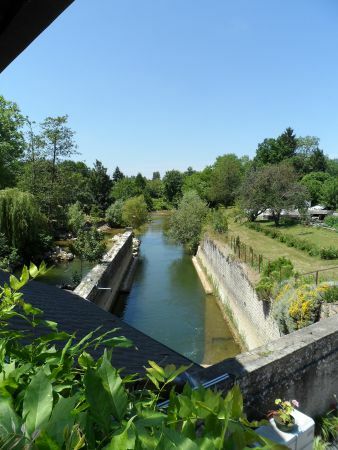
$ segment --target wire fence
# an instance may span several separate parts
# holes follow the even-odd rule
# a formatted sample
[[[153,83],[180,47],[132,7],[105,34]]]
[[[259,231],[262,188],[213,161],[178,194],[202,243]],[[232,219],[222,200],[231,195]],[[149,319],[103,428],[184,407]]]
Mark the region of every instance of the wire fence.
[[[228,240],[229,244],[235,255],[237,257],[242,261],[246,263],[260,273],[265,270],[267,274],[270,273],[271,260],[260,254],[254,251],[252,247],[242,242],[239,236],[230,235]],[[297,281],[301,281],[305,283],[313,284],[317,285],[322,282],[330,280],[338,280],[338,266],[332,266],[327,268],[314,270],[314,271],[298,274],[291,277]],[[279,279],[283,280],[289,271],[289,269],[282,266],[279,269]]]

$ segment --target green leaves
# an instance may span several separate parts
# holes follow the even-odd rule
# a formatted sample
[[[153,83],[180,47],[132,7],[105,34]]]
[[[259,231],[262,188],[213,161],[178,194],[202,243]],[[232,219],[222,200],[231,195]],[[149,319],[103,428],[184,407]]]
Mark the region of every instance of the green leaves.
[[[98,370],[88,369],[84,378],[86,398],[90,406],[90,412],[97,423],[101,424],[107,431],[111,429],[112,417],[114,417],[116,421],[121,421],[126,412],[128,403],[128,396],[123,386],[122,381],[116,369],[113,368],[107,358],[107,354],[105,352],[101,365]]]
[[[27,387],[24,397],[23,404],[23,416],[25,419],[25,423],[27,432],[30,436],[35,431],[39,429],[47,422],[52,411],[53,401],[52,390],[52,386],[50,382],[42,369],[32,378],[31,381]]]

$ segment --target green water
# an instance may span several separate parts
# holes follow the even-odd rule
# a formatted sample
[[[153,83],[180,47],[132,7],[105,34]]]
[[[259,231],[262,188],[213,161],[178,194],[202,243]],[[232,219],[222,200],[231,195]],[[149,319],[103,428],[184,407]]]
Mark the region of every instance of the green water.
[[[75,274],[81,274],[81,262],[77,257],[72,261],[66,262],[61,262],[55,263],[48,273],[41,278],[41,281],[47,284],[57,286],[61,286],[65,284],[73,284],[73,278]],[[111,238],[115,235],[119,233],[123,233],[125,229],[112,229],[111,231],[104,233],[107,250],[111,248],[112,244]],[[88,272],[97,264],[95,263],[91,263],[87,261],[83,261],[82,266],[82,276],[85,277]],[[57,243],[64,249],[69,250],[70,241],[61,241]]]
[[[164,235],[163,228],[166,218],[159,216],[154,216],[152,221],[140,236],[141,242],[140,262],[137,269],[132,289],[128,295],[121,295],[114,308],[113,313],[119,316],[130,325],[141,331],[197,363],[209,365],[214,364],[226,358],[234,356],[241,351],[234,339],[213,296],[206,296],[191,260],[191,256],[187,255],[181,246],[174,243]]]

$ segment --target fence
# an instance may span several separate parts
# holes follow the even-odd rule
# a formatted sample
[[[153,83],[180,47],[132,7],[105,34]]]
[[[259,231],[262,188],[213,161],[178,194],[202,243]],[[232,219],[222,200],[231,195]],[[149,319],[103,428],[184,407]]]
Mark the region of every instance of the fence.
[[[234,236],[230,235],[228,241],[235,255],[241,260],[248,264],[260,273],[267,267],[267,273],[270,273],[270,269],[271,261],[262,255],[255,252],[252,247],[247,245],[241,241],[239,236]],[[338,280],[338,266],[335,266],[322,269],[300,274],[297,274],[292,277],[296,280],[301,280],[308,283],[313,283],[317,284],[323,281],[332,280]],[[279,281],[290,277],[289,268],[279,267]],[[328,275],[325,277],[321,277],[321,272],[325,272]]]
[[[248,246],[240,240],[239,236],[233,237],[235,236],[230,236],[230,246],[234,252],[237,257],[246,263],[248,263],[260,273],[263,269],[263,262],[269,265],[270,261],[268,259],[263,257],[263,255],[254,252],[253,248],[250,246]]]
[[[296,281],[299,280],[307,281],[314,282],[317,286],[320,282],[325,281],[329,278],[332,280],[338,280],[338,266],[332,266],[334,267],[329,267],[324,269],[320,269],[313,271],[300,274],[296,274],[294,277]],[[326,272],[330,276],[328,276],[324,279],[323,280],[320,276],[322,272]]]

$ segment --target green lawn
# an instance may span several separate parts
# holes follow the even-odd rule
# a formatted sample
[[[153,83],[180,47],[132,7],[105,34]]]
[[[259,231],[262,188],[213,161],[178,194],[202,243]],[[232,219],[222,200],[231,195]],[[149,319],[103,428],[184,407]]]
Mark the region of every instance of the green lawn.
[[[229,234],[233,236],[239,236],[242,242],[253,248],[254,252],[261,254],[266,258],[272,260],[282,256],[290,259],[293,263],[296,270],[300,273],[310,272],[335,266],[338,266],[338,259],[332,260],[323,260],[318,256],[309,256],[306,252],[287,246],[283,243],[264,235],[263,233],[250,229],[243,224],[238,223],[229,218]],[[319,246],[326,246],[333,245],[338,246],[337,236],[331,231],[319,229],[313,229],[299,225],[292,227],[281,227],[280,231],[287,233],[303,233],[308,232],[309,234],[300,235],[300,237],[310,239]],[[338,269],[333,270],[324,272],[320,275],[322,279],[338,279]],[[223,235],[217,235],[217,238],[224,241],[228,239]]]
[[[322,228],[317,227],[305,226],[300,224],[286,225],[282,225],[278,229],[281,233],[292,235],[308,241],[319,247],[330,247],[328,246],[338,247],[338,232],[333,231]],[[272,222],[257,222],[263,227],[275,228],[274,223]]]

